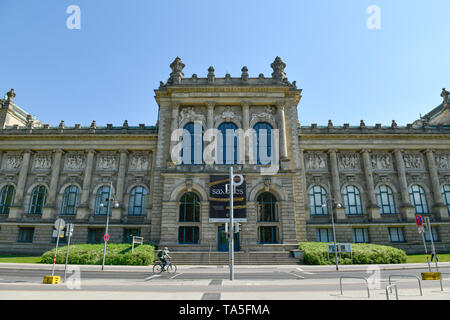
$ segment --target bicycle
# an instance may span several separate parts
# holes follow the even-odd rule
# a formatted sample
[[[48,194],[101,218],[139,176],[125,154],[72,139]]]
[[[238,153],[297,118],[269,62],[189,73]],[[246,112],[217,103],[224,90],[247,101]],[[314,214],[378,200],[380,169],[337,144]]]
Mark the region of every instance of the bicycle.
[[[166,272],[169,274],[175,274],[177,270],[177,268],[175,264],[174,264],[169,260],[167,260],[167,263],[165,269],[162,268],[163,265],[161,261],[156,262],[153,266],[153,273],[156,274],[161,274],[162,272]]]

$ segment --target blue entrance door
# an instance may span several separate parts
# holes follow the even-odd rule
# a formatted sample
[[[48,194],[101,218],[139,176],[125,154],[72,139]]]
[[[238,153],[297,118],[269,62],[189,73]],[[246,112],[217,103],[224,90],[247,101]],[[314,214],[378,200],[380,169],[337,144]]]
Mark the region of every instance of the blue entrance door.
[[[229,245],[228,240],[225,233],[225,227],[226,226],[222,225],[218,227],[218,251],[223,252],[228,252],[229,250]],[[239,251],[240,246],[239,245],[239,233],[235,233],[234,238],[234,252]]]

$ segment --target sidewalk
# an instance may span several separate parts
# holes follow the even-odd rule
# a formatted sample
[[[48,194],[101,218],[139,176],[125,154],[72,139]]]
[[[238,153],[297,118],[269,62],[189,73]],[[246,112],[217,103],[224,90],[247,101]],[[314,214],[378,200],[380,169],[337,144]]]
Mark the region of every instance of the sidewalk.
[[[308,265],[235,265],[235,270],[264,269],[286,269],[318,273],[321,272],[331,272],[336,271],[335,265],[318,266]],[[394,270],[417,269],[424,269],[428,268],[427,263],[414,263],[410,264],[391,264],[369,265],[339,265],[339,271],[365,271],[369,268],[376,266],[381,270]],[[45,271],[52,270],[53,265],[49,264],[36,264],[14,263],[0,263],[0,269],[19,270],[40,270]],[[148,272],[153,266],[112,266],[106,265],[103,272]],[[228,265],[215,266],[207,265],[178,265],[177,267],[178,271],[192,271],[199,270],[220,271],[228,269]],[[97,272],[101,272],[101,265],[78,265],[81,271]],[[450,268],[450,262],[444,262],[438,264],[439,269],[447,269]],[[61,264],[57,264],[54,269],[58,271],[64,271],[65,265]],[[431,266],[433,273],[435,270],[434,262]]]

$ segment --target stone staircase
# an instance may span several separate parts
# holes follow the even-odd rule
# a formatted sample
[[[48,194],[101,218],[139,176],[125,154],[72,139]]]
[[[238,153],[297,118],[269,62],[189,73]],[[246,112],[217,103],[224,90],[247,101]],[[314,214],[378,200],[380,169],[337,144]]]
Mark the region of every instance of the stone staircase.
[[[302,258],[295,258],[290,251],[262,251],[242,252],[235,252],[235,265],[294,265],[303,264]],[[221,252],[197,251],[193,252],[179,251],[171,251],[170,253],[172,263],[179,265],[229,265],[229,256],[228,252]]]

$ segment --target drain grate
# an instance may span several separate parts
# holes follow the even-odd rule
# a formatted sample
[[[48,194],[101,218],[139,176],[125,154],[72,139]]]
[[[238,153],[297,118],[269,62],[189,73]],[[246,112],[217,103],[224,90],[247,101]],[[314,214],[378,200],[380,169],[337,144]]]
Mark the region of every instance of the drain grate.
[[[212,280],[209,285],[216,285],[221,286],[223,281],[224,280]]]

